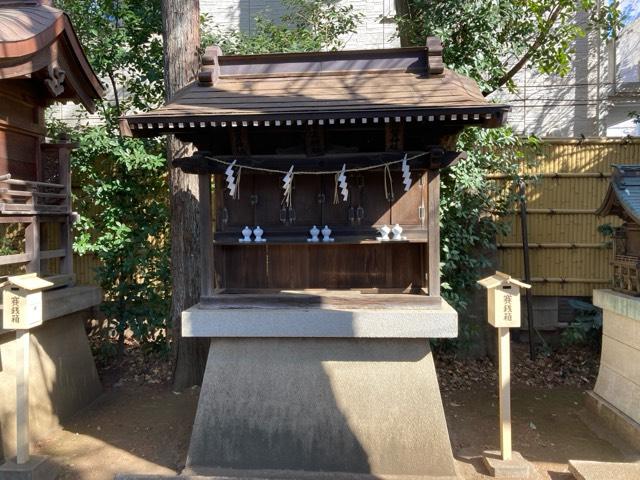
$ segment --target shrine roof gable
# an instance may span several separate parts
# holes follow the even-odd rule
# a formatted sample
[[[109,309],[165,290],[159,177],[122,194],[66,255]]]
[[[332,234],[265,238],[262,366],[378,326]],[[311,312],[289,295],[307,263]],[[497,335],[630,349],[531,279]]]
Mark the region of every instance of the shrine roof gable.
[[[32,78],[43,80],[43,90],[47,91],[47,96],[54,100],[76,100],[83,104],[92,113],[95,107],[94,101],[104,95],[103,86],[89,64],[68,16],[61,10],[51,7],[48,2],[33,0],[0,0],[0,80]]]
[[[617,215],[626,219],[630,219],[640,226],[640,165],[613,165],[613,173],[603,202],[596,213],[601,216],[612,215]]]

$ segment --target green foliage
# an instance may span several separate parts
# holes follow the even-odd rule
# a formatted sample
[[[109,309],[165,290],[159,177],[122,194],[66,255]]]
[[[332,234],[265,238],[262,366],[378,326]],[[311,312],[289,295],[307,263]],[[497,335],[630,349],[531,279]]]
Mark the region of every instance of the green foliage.
[[[19,224],[4,224],[0,226],[0,256],[21,253],[20,243],[24,238]]]
[[[161,104],[164,98],[163,83],[162,32],[160,0],[56,0],[55,4],[69,15],[94,71],[107,82],[115,99],[115,103],[105,102],[101,103],[102,113],[106,120],[113,122],[121,112],[125,112],[131,109],[143,110]]]
[[[562,340],[565,345],[588,345],[594,347],[598,351],[601,342],[602,320],[602,310],[589,303],[573,299],[568,301],[576,315],[574,320],[564,331],[562,335]]]
[[[471,0],[462,2],[455,0],[404,0],[398,3],[397,20],[402,41],[406,45],[425,45],[427,36],[437,35],[442,39],[444,47],[444,61],[448,68],[469,76],[477,81],[486,95],[502,87],[515,92],[514,76],[525,66],[545,74],[565,75],[570,72],[575,40],[585,35],[588,29],[598,29],[604,38],[614,37],[621,24],[621,16],[616,2],[598,7],[596,0]],[[486,252],[495,248],[495,237],[509,227],[507,214],[515,208],[518,168],[526,161],[534,161],[539,142],[534,138],[519,138],[510,127],[492,130],[467,129],[459,138],[458,148],[469,153],[469,159],[442,174],[442,255],[443,295],[459,309],[466,308],[468,292],[474,287],[480,270],[488,265]],[[507,177],[507,182],[500,184],[486,178],[486,173],[501,173]]]
[[[485,92],[491,92],[503,86],[514,92],[513,75],[522,67],[521,62],[541,73],[565,75],[570,72],[574,52],[573,41],[584,35],[588,29],[600,29],[602,37],[612,38],[621,27],[621,15],[616,1],[609,4],[595,0],[403,0],[396,17],[404,44],[425,45],[427,35],[438,35],[446,47],[444,51],[444,62],[450,68],[474,78]],[[583,25],[576,23],[581,11],[585,14]]]
[[[262,15],[255,17],[255,32],[246,33],[235,30],[225,31],[212,24],[214,19],[204,18],[204,29],[202,37],[203,45],[219,45],[225,54],[258,54],[262,53],[334,50],[340,49],[344,43],[344,36],[354,31],[362,16],[352,5],[341,5],[335,0],[282,0],[288,12],[278,21],[274,21]]]
[[[168,198],[166,162],[162,143],[121,137],[117,128],[117,118],[126,111],[152,108],[163,101],[163,68],[160,2],[144,0],[59,0],[55,4],[68,13],[92,66],[98,75],[107,82],[116,101],[100,101],[97,108],[103,124],[97,126],[78,126],[72,129],[58,122],[49,121],[50,136],[56,137],[64,133],[80,146],[71,155],[76,201],[74,205],[81,217],[75,225],[76,231],[74,249],[79,254],[93,253],[100,263],[95,276],[106,295],[102,308],[107,324],[99,333],[104,340],[97,342],[100,357],[123,352],[124,332],[129,328],[134,338],[147,351],[164,351],[168,348],[167,335],[170,301]]]
[[[468,291],[476,287],[475,283],[479,277],[479,271],[490,265],[486,252],[495,249],[496,235],[507,233],[508,223],[496,221],[496,217],[507,217],[513,210],[514,201],[518,199],[516,187],[520,168],[535,161],[540,141],[535,137],[522,138],[516,135],[510,127],[498,129],[482,129],[474,128],[465,130],[458,139],[457,149],[468,152],[468,159],[441,173],[441,206],[442,224],[441,229],[443,296],[460,310],[467,306]],[[506,182],[486,179],[488,172],[506,176]]]

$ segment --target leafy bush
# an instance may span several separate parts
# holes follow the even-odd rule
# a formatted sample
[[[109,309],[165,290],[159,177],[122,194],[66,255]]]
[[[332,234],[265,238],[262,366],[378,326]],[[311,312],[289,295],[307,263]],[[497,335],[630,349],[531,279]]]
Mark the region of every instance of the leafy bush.
[[[163,143],[121,137],[117,127],[118,117],[129,111],[146,110],[159,105],[164,97],[160,1],[156,0],[56,0],[56,6],[66,11],[71,19],[93,69],[107,85],[111,99],[97,102],[100,126],[83,126],[81,114],[74,129],[52,119],[49,123],[50,136],[57,137],[63,133],[80,146],[71,155],[75,200],[74,206],[81,216],[75,227],[74,250],[80,254],[92,253],[100,263],[95,276],[105,294],[105,301],[101,307],[106,319],[98,333],[103,341],[93,342],[102,358],[124,351],[124,331],[129,330],[146,351],[164,351],[168,349],[167,333],[170,303],[168,197],[166,162]]]
[[[128,329],[145,351],[166,351],[169,345],[166,336],[170,295],[168,203],[166,181],[166,162],[161,142],[119,137],[104,126],[69,129],[65,125],[53,124],[50,129],[67,131],[67,136],[80,146],[71,155],[74,187],[74,208],[81,214],[74,226],[75,232],[74,251],[81,255],[91,253],[97,258],[99,265],[96,272],[96,279],[105,294],[105,300],[101,306],[107,322],[96,333],[103,337],[97,353],[102,357],[121,354],[124,346],[124,332]]]
[[[518,196],[516,188],[520,170],[526,164],[535,163],[540,143],[536,137],[519,137],[509,126],[498,129],[468,128],[459,136],[457,149],[468,152],[468,159],[441,173],[441,231],[443,296],[457,308],[463,310],[467,307],[469,291],[476,286],[480,270],[489,266],[489,260],[480,252],[496,249],[496,235],[507,233],[510,226],[509,220]],[[506,179],[499,181],[486,178],[488,173],[505,175]]]
[[[603,323],[602,310],[590,303],[575,299],[570,299],[569,304],[574,310],[576,314],[574,321],[566,328],[562,334],[562,340],[565,345],[588,345],[594,347],[598,351],[601,343],[602,321]]]
[[[354,32],[363,15],[355,11],[353,5],[341,5],[335,0],[316,1],[312,0],[283,0],[283,4],[288,12],[277,21],[269,19],[261,14],[254,19],[256,23],[255,32],[247,33],[236,30],[223,30],[212,24],[215,19],[203,16],[204,29],[202,35],[202,45],[220,45],[224,54],[251,54],[332,50],[339,50],[344,44],[344,36]]]

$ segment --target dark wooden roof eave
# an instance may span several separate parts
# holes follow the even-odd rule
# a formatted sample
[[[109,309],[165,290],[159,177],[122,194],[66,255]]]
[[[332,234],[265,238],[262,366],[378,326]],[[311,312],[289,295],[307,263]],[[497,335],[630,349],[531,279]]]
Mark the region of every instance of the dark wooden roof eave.
[[[122,134],[138,137],[150,137],[164,134],[197,133],[210,128],[249,126],[293,126],[300,122],[304,124],[319,122],[326,124],[351,122],[352,118],[357,123],[382,123],[392,121],[407,121],[466,126],[481,126],[487,128],[495,128],[504,125],[511,107],[506,105],[490,104],[485,106],[396,109],[378,109],[353,111],[295,112],[242,115],[206,115],[146,116],[142,114],[122,117],[120,122]]]

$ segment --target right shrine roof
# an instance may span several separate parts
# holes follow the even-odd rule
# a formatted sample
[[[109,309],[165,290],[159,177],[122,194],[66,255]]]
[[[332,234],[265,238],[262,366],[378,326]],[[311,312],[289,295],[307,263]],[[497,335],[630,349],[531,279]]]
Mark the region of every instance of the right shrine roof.
[[[613,165],[613,173],[603,203],[597,211],[596,215],[616,215],[633,220],[636,223],[640,225],[640,165]]]
[[[495,127],[504,124],[509,106],[487,102],[475,81],[445,68],[442,63],[442,47],[437,39],[430,38],[427,47],[350,51],[270,54],[238,56],[222,55],[218,47],[209,47],[203,58],[203,67],[197,80],[178,92],[172,101],[157,110],[123,117],[134,136],[147,136],[206,128],[248,125],[287,125],[304,122],[359,123],[395,120]]]

